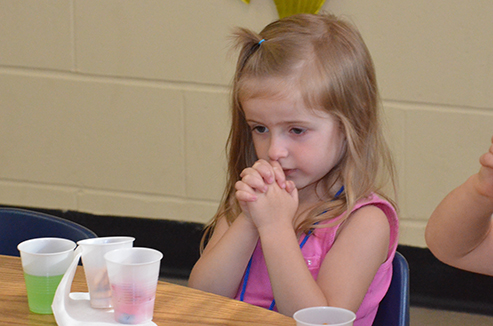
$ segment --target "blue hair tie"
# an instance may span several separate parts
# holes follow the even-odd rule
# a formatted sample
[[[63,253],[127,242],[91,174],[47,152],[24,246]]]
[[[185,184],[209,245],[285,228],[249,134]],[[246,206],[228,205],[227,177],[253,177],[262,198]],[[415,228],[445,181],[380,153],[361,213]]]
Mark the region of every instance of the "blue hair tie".
[[[259,46],[266,40],[264,39],[263,39],[259,41],[258,44]]]

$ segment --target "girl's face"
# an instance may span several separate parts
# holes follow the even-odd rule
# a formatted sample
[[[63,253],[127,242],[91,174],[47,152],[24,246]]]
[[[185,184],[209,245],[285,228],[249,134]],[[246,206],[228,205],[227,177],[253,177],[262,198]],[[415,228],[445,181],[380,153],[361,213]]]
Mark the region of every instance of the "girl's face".
[[[321,110],[314,110],[307,108],[299,92],[294,91],[272,96],[253,97],[243,100],[242,104],[247,122],[250,128],[257,157],[268,161],[277,161],[282,167],[287,179],[294,182],[298,190],[302,191],[307,195],[315,195],[317,181],[321,180],[339,161],[342,155],[344,138],[340,125],[330,114]]]

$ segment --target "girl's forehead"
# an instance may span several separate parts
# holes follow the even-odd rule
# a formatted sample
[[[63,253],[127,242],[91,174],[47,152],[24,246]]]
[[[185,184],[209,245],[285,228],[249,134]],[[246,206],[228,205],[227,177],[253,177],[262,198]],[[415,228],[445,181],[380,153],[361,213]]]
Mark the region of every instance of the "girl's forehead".
[[[254,99],[265,99],[296,103],[296,106],[317,115],[323,112],[327,113],[320,103],[318,98],[307,100],[301,89],[298,80],[287,77],[267,77],[263,78],[250,78],[243,80],[240,89],[239,99],[242,104],[249,100]]]
[[[254,119],[252,120],[267,118],[265,119],[277,118],[283,121],[301,121],[324,118],[328,117],[333,118],[332,114],[328,112],[319,106],[315,106],[307,105],[298,89],[290,89],[266,91],[265,89],[260,89],[259,92],[254,94],[241,100],[243,111],[247,119]]]
[[[299,87],[296,87],[296,83],[291,78],[285,77],[264,77],[262,78],[246,78],[241,82],[240,93],[240,101],[244,101],[253,98],[280,98],[287,99],[291,98],[294,99],[300,96]]]

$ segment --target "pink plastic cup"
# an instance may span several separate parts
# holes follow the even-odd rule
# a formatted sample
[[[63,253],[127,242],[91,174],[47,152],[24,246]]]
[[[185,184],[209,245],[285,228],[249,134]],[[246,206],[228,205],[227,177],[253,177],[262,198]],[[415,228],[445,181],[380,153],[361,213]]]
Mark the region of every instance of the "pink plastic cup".
[[[127,324],[136,324],[145,323],[151,321],[153,317],[154,305],[157,285],[159,274],[160,262],[163,256],[161,252],[148,248],[126,248],[112,251],[106,254],[105,257],[112,294],[112,305],[114,309],[115,320],[120,323]]]

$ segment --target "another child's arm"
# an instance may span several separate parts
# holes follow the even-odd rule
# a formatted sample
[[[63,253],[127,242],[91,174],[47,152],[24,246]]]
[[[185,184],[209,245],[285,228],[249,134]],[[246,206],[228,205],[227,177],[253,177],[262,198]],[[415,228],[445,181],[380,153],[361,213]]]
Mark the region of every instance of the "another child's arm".
[[[488,152],[480,157],[481,168],[478,173],[473,175],[464,183],[448,194],[437,207],[430,217],[426,230],[426,240],[430,250],[439,259],[448,264],[459,268],[489,275],[493,275],[493,240],[492,225],[493,203],[493,137],[492,144]]]
[[[253,252],[258,240],[258,234],[255,226],[250,219],[241,213],[232,224],[228,225],[225,218],[220,218],[215,228],[212,236],[198,261],[194,266],[189,277],[189,285],[190,287],[232,298],[236,295],[240,283],[249,260]]]

